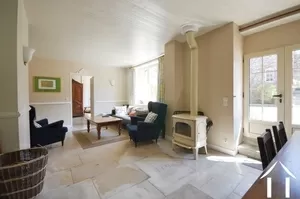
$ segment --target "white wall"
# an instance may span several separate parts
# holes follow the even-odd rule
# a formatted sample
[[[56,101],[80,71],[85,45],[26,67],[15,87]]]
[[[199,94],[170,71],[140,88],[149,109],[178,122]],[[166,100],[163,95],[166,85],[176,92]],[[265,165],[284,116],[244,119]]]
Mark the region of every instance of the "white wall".
[[[73,74],[72,77],[74,80],[80,83],[82,83],[82,76],[78,74],[77,76],[77,74]]]
[[[233,63],[234,61],[233,72],[233,79],[234,77],[233,84],[233,96],[234,94],[233,103],[233,115],[234,113],[233,119],[234,137],[236,141],[236,144],[240,144],[240,142],[242,138],[243,112],[243,37],[240,33],[237,25],[233,23],[233,50],[234,56]]]
[[[90,82],[91,76],[82,76],[83,90],[83,107],[90,107],[90,96],[91,98],[90,91]]]

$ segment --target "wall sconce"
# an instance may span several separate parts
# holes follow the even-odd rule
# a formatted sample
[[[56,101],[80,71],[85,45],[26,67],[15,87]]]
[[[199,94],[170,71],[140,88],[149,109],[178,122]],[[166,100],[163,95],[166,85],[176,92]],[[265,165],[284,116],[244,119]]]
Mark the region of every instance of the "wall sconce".
[[[113,86],[115,85],[115,80],[109,80],[110,85]]]
[[[36,50],[25,46],[23,46],[23,60],[25,65],[30,62],[35,51]]]

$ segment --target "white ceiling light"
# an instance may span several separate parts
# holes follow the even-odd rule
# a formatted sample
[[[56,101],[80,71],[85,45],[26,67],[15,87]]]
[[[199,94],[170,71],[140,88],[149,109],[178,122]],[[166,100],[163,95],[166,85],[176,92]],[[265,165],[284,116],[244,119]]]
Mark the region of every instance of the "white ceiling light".
[[[23,46],[23,60],[25,65],[30,62],[35,51],[36,50],[25,46]]]

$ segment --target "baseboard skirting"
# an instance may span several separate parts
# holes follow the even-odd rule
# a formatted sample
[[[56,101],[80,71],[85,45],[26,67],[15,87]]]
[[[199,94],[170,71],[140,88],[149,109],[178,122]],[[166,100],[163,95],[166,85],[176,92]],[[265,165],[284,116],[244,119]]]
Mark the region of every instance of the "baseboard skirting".
[[[72,132],[73,127],[71,126],[73,125],[63,125],[68,128],[68,132]]]
[[[234,150],[227,149],[216,145],[211,144],[207,144],[207,147],[214,150],[227,154],[233,156],[237,155],[237,150],[234,151]]]

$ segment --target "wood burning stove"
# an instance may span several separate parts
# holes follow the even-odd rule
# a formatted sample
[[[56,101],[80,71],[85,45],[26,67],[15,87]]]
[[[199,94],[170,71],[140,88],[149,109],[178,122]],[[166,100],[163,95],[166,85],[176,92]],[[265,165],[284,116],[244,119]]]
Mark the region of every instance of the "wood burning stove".
[[[190,149],[192,149],[194,153],[195,158],[196,160],[198,156],[198,152],[199,148],[204,147],[207,154],[206,140],[207,138],[206,130],[207,126],[207,117],[205,116],[194,116],[187,114],[176,114],[178,115],[173,115],[173,138],[172,143],[174,149],[174,145],[178,145],[178,146]]]

